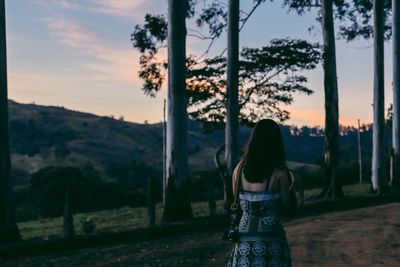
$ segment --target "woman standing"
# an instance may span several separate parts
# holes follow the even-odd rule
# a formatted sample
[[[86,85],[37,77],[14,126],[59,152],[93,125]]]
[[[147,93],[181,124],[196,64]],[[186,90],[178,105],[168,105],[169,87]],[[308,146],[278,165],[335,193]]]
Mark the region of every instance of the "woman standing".
[[[235,181],[239,178],[239,201],[242,214],[238,228],[239,238],[232,252],[228,263],[229,267],[291,266],[291,256],[285,233],[280,218],[281,211],[289,213],[296,204],[289,188],[294,184],[291,174],[285,164],[285,157],[283,139],[278,125],[272,120],[266,119],[258,122],[255,127],[247,145],[246,152],[234,172],[233,184],[235,189]]]

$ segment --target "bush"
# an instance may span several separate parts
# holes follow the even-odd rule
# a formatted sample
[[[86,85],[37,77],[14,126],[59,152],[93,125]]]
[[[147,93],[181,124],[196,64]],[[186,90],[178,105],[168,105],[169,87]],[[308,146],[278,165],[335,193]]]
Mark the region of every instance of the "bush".
[[[128,190],[122,187],[117,182],[107,182],[102,180],[98,177],[91,177],[87,175],[96,173],[92,170],[83,171],[74,167],[60,167],[52,166],[43,168],[31,176],[31,186],[27,186],[16,191],[15,198],[17,209],[17,214],[18,220],[23,220],[36,219],[39,217],[51,217],[63,215],[65,186],[67,182],[71,189],[71,196],[72,206],[74,213],[94,211],[104,209],[118,208],[124,206],[146,206],[146,192],[144,188],[132,190]],[[161,200],[161,190],[159,193]]]

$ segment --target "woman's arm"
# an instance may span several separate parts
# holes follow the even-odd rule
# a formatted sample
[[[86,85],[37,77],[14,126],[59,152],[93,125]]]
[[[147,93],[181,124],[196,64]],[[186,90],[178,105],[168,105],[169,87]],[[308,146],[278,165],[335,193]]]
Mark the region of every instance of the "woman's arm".
[[[287,170],[280,169],[277,171],[277,175],[279,190],[281,198],[281,203],[284,210],[289,210],[291,207],[291,202],[289,188],[291,184],[291,181],[290,176]]]

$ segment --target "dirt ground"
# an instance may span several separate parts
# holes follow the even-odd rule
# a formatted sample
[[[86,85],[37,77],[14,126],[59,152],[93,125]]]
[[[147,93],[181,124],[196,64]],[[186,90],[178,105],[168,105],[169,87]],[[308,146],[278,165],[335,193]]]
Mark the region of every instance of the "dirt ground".
[[[400,266],[400,203],[391,204],[323,215],[294,220],[285,225],[288,240],[291,246],[293,262],[295,267],[312,266]],[[189,236],[181,236],[137,243],[97,247],[87,249],[66,251],[7,261],[0,261],[0,266],[141,266],[145,267],[162,266],[182,266],[186,267],[209,266],[225,266],[232,247],[231,243],[221,240],[221,233],[213,231]]]

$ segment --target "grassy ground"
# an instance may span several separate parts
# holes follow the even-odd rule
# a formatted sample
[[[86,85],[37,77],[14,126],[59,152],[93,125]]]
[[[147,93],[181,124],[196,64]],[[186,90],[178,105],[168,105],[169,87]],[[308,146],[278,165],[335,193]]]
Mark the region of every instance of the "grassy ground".
[[[361,184],[357,184],[345,186],[343,186],[343,190],[345,197],[353,197],[366,196],[371,195],[370,190],[370,184],[368,183],[365,183]],[[318,196],[318,195],[321,191],[321,189],[311,189],[309,190],[305,190],[304,195],[305,200],[311,200]]]
[[[142,228],[147,226],[147,208],[138,208],[124,207],[119,209],[108,210],[86,213],[82,213],[74,215],[74,222],[76,233],[80,235],[84,234],[82,230],[82,225],[81,221],[90,218],[95,222],[96,227],[95,232],[116,232],[130,230],[137,228]],[[56,217],[54,218],[48,218],[32,221],[22,222],[18,224],[23,240],[26,240],[34,238],[47,239],[56,237],[62,235],[62,231],[63,217]],[[364,196],[369,195],[369,184],[356,184],[344,187],[344,192],[346,196]],[[208,204],[205,202],[199,202],[195,203],[192,203],[192,208],[194,217],[201,217],[208,216]],[[305,191],[305,200],[313,199],[320,191],[320,189],[314,189]],[[156,224],[161,223],[162,207],[163,206],[159,205],[156,208]],[[217,214],[221,214],[224,213],[223,206],[223,201],[219,200],[217,203]]]
[[[291,252],[293,264],[297,267],[335,267],[350,266],[354,267],[375,266],[400,266],[399,240],[400,236],[400,212],[400,203],[392,203],[390,204],[332,213],[296,219],[284,225]],[[139,242],[135,241],[83,248],[53,251],[9,259],[0,259],[0,266],[7,267],[65,266],[96,267],[105,266],[176,267],[188,266],[193,267],[215,267],[226,266],[234,244],[221,240],[221,230],[195,232],[191,234],[171,236],[166,238]]]

